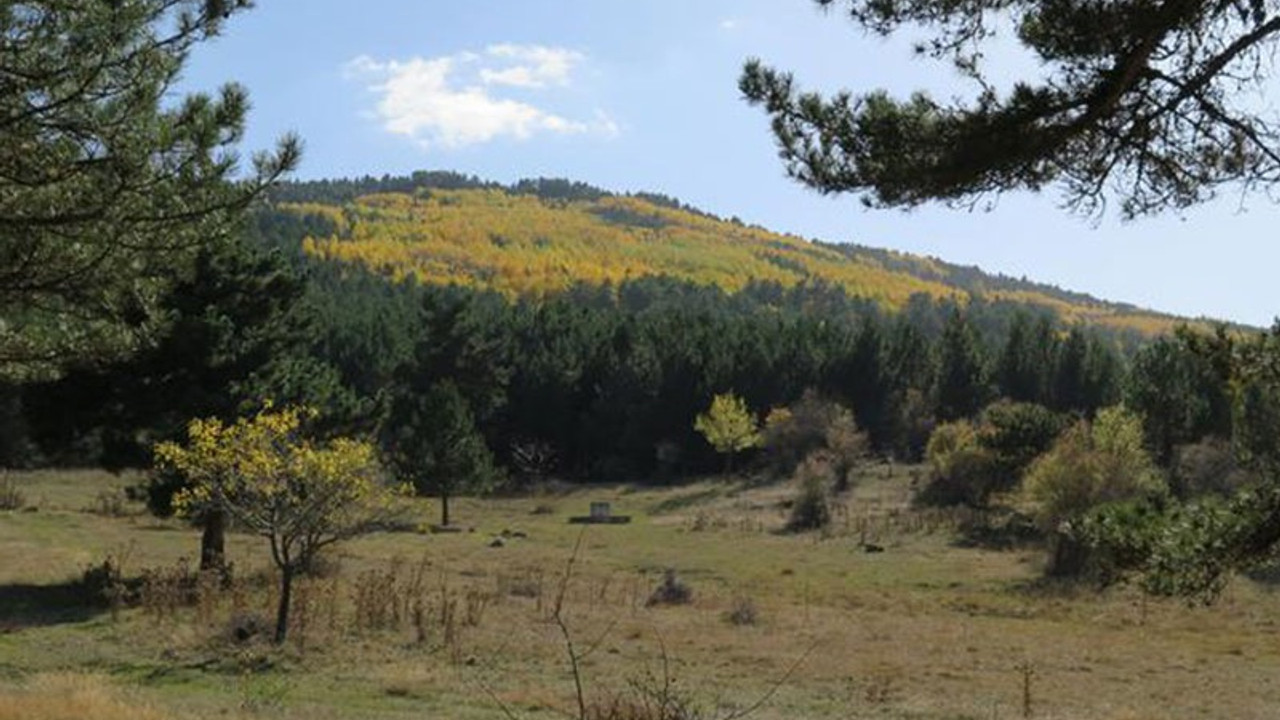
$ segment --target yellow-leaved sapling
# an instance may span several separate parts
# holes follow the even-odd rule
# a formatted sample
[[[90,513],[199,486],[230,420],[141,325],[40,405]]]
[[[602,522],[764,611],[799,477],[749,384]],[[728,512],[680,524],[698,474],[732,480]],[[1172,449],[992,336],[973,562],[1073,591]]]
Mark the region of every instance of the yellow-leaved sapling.
[[[274,410],[269,404],[257,414],[228,425],[217,419],[194,419],[188,426],[188,444],[162,443],[155,448],[157,466],[183,474],[189,485],[175,497],[175,509],[183,516],[194,517],[213,507],[222,510],[233,523],[269,541],[272,560],[282,575],[274,638],[276,644],[285,641],[293,580],[323,548],[343,540],[378,529],[397,512],[396,499],[404,489],[386,484],[372,444],[344,437],[322,442],[305,437],[303,423],[315,411],[297,407]]]

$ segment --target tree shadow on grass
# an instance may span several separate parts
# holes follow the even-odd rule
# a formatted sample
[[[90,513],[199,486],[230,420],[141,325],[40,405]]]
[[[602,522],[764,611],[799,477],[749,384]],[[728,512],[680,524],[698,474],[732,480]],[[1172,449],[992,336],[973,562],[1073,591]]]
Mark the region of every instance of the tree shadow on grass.
[[[954,547],[998,551],[1018,550],[1042,545],[1045,541],[1043,535],[1030,518],[1019,513],[1003,508],[969,511],[957,519],[957,534],[952,543]]]
[[[84,622],[92,619],[110,610],[110,604],[100,590],[93,589],[80,578],[62,583],[49,585],[17,584],[0,585],[0,633],[11,632],[29,628]]]
[[[1268,591],[1275,591],[1280,590],[1280,560],[1271,560],[1261,565],[1245,570],[1242,574]]]
[[[650,514],[661,515],[683,510],[719,498],[723,493],[722,488],[711,488],[703,490],[697,490],[667,498],[653,504],[649,508]]]
[[[0,585],[0,633],[17,631],[26,628],[85,622],[124,604],[126,600],[136,596],[144,581],[142,577],[125,578],[121,575],[119,562],[111,557],[101,563],[88,566],[80,577],[58,583],[41,585],[21,583]]]

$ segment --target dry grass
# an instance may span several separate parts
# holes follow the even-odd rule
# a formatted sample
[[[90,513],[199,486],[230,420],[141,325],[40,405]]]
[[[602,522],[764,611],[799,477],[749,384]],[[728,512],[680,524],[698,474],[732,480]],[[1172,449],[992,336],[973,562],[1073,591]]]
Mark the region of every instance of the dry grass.
[[[0,510],[20,510],[26,505],[26,499],[21,489],[15,481],[5,473],[0,472]]]
[[[101,676],[75,673],[55,673],[37,676],[19,688],[8,690],[0,688],[0,720],[171,720],[172,716],[111,684]]]
[[[38,479],[24,484],[35,496],[60,497],[61,508],[6,516],[0,530],[0,616],[17,587],[62,582],[115,548],[132,546],[124,576],[154,567],[151,604],[123,611],[115,622],[105,610],[63,620],[0,626],[0,666],[22,675],[68,668],[93,668],[148,687],[148,697],[189,717],[234,715],[252,706],[275,718],[496,718],[499,703],[530,720],[577,712],[563,638],[552,618],[565,565],[579,536],[564,520],[598,498],[635,518],[632,524],[588,529],[563,598],[563,617],[576,642],[589,699],[601,707],[628,693],[638,679],[670,675],[707,717],[722,716],[760,696],[801,656],[809,656],[755,718],[1020,718],[1028,700],[1035,718],[1269,718],[1280,704],[1280,647],[1273,642],[1277,621],[1270,587],[1241,580],[1211,609],[1147,600],[1127,591],[1096,593],[1039,585],[1035,549],[997,552],[955,546],[955,529],[968,518],[908,510],[910,471],[877,467],[838,508],[825,532],[785,535],[787,487],[738,488],[711,483],[670,490],[591,489],[556,499],[556,513],[532,513],[543,499],[463,500],[455,508],[460,520],[478,531],[451,535],[380,534],[343,546],[335,562],[340,572],[299,582],[291,642],[283,649],[228,639],[228,620],[239,612],[271,617],[274,583],[260,542],[234,535],[235,582],[230,588],[192,587],[176,562],[198,548],[194,530],[133,515],[117,518],[77,512],[98,489],[82,478],[81,498],[58,484],[46,490]],[[689,604],[647,607],[645,603],[670,566],[693,591]],[[749,598],[754,622],[726,622]],[[509,528],[512,539],[502,548],[489,547],[489,539]],[[885,552],[863,552],[872,541]]]

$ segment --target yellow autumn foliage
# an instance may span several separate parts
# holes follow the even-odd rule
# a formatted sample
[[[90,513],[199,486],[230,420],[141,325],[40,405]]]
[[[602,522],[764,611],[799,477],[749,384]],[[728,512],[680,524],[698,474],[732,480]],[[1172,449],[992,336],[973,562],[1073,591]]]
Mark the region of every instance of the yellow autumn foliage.
[[[933,259],[889,252],[895,263],[918,268],[919,275],[886,266],[871,256],[847,256],[836,249],[795,237],[653,203],[634,197],[606,196],[596,200],[552,200],[495,189],[432,190],[413,193],[379,193],[362,196],[340,208],[316,203],[282,204],[283,211],[326,217],[335,227],[333,236],[304,238],[303,250],[313,256],[363,265],[398,280],[412,276],[427,284],[454,284],[500,292],[510,297],[545,297],[579,283],[601,285],[657,275],[737,291],[751,281],[772,281],[789,288],[805,281],[821,280],[892,309],[901,308],[914,293],[965,301],[968,293],[946,283],[947,268]],[[1077,303],[1031,290],[990,290],[988,299],[1028,303],[1055,310],[1065,322],[1095,323],[1152,334],[1171,331],[1175,318],[1104,304]]]
[[[175,496],[174,505],[179,514],[193,518],[212,505],[225,510],[238,524],[270,540],[278,563],[304,558],[322,546],[350,536],[365,528],[371,520],[391,510],[398,491],[385,486],[372,444],[342,437],[323,444],[307,439],[302,432],[303,420],[315,413],[306,408],[275,409],[269,406],[254,416],[227,424],[215,418],[190,421],[186,446],[171,442],[156,445],[155,456],[158,467],[178,472],[189,485]]]

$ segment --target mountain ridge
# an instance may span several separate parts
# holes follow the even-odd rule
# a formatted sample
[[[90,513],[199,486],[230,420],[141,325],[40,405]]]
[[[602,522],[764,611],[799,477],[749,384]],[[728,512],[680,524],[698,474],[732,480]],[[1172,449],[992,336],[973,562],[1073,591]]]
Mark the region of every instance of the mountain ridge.
[[[582,182],[556,178],[526,179],[507,185],[449,171],[421,171],[410,176],[286,182],[271,191],[272,204],[309,224],[302,248],[309,256],[363,264],[397,280],[411,275],[427,283],[469,285],[517,296],[542,295],[562,291],[575,283],[606,284],[652,275],[665,275],[737,291],[748,281],[776,282],[786,288],[802,282],[829,282],[891,310],[901,309],[917,292],[940,298],[1001,300],[1024,303],[1068,322],[1104,326],[1150,336],[1168,331],[1180,323],[1203,324],[1214,321],[1172,315],[1041,283],[890,249],[809,239],[709,213],[657,192],[614,193]]]

